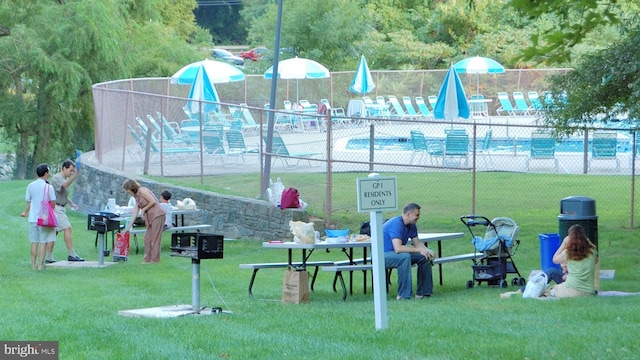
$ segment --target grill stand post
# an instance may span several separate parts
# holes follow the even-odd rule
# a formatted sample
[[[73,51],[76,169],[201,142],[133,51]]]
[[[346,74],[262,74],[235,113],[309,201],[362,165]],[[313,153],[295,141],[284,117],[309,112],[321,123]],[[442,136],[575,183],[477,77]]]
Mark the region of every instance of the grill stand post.
[[[192,307],[193,311],[199,312],[200,310],[200,259],[192,259]]]

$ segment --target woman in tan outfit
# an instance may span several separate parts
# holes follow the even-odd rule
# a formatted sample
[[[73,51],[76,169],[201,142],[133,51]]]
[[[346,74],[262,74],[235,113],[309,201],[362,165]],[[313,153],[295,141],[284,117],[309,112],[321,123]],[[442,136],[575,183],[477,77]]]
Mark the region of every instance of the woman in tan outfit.
[[[129,232],[137,215],[142,211],[142,217],[145,222],[146,230],[144,237],[144,258],[143,263],[155,263],[159,262],[160,258],[162,234],[165,221],[166,212],[160,205],[158,200],[151,190],[145,187],[141,187],[139,183],[132,179],[127,179],[123,184],[123,189],[136,199],[136,207],[132,210],[133,218],[125,230],[125,232]]]

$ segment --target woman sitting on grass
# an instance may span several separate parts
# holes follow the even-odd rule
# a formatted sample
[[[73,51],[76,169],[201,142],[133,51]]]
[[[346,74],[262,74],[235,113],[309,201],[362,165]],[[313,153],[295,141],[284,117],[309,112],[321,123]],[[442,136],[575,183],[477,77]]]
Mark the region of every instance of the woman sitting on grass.
[[[543,293],[542,297],[550,297],[561,298],[587,296],[592,296],[596,294],[594,283],[595,270],[598,260],[596,246],[590,242],[583,227],[577,224],[570,227],[568,231],[568,235],[564,238],[562,243],[553,256],[553,262],[556,264],[566,263],[568,273],[566,281],[555,285],[548,289]],[[522,289],[514,292],[509,292],[501,294],[501,298],[509,297],[514,294],[522,294]]]

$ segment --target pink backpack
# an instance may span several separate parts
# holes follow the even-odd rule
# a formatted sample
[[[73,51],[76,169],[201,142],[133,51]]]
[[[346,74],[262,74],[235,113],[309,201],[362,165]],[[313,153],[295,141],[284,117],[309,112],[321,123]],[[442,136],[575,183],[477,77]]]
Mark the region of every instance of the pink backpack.
[[[291,187],[286,189],[282,193],[280,204],[280,209],[293,208],[300,208],[299,193],[297,189]]]

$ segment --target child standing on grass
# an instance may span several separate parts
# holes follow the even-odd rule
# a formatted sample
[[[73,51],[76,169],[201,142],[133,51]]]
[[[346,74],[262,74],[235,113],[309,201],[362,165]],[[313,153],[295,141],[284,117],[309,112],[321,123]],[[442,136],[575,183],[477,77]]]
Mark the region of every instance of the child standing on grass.
[[[164,229],[166,229],[170,228],[174,226],[172,222],[172,206],[170,202],[172,195],[170,191],[165,189],[161,194],[160,201],[160,206],[165,210],[166,214]]]

